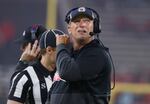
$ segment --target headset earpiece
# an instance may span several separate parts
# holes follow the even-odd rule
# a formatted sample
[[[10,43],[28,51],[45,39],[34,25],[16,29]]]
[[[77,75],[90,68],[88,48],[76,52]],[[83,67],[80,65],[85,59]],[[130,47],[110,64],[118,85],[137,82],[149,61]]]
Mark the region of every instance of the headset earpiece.
[[[87,8],[93,12],[94,18],[93,22],[94,26],[93,32],[96,33],[100,33],[101,31],[100,21],[100,17],[99,14],[93,9],[89,8]]]

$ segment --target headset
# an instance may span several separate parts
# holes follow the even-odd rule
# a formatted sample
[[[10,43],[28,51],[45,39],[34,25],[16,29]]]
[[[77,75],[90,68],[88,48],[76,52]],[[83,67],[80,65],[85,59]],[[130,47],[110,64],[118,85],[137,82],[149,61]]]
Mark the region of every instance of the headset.
[[[94,23],[93,32],[94,34],[93,35],[101,32],[100,18],[99,14],[93,9],[85,7],[79,7],[71,9],[66,15],[65,20],[68,24],[70,22],[72,18],[72,14],[79,11],[78,10],[78,9],[83,8],[85,9],[85,12],[90,12],[93,18],[93,25]]]

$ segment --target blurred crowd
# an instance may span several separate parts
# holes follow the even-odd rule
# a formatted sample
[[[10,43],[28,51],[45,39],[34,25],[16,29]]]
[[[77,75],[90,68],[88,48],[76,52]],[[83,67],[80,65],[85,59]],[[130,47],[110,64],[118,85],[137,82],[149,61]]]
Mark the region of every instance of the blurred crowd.
[[[118,73],[116,75],[116,82],[122,82],[137,83],[150,83],[150,75],[149,77],[150,73],[150,68],[148,69],[143,69],[137,70],[134,72],[130,71]]]
[[[150,102],[150,94],[135,94],[128,92],[129,93],[125,92],[121,92],[123,93],[118,93],[116,96],[115,104],[149,104]]]

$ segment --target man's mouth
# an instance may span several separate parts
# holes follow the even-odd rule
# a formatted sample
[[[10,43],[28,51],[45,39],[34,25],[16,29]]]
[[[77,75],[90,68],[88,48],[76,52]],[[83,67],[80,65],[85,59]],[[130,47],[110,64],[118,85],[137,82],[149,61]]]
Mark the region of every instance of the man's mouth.
[[[78,30],[78,32],[83,34],[87,33],[86,30]]]

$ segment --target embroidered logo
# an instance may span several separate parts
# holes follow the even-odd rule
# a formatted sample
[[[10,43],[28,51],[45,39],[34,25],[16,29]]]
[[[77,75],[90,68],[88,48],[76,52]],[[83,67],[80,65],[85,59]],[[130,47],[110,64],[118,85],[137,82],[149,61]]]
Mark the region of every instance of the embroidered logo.
[[[78,7],[78,12],[85,12],[86,11],[85,7],[80,7],[79,9]]]
[[[46,84],[44,83],[42,83],[41,86],[42,89],[45,89],[46,88]]]

